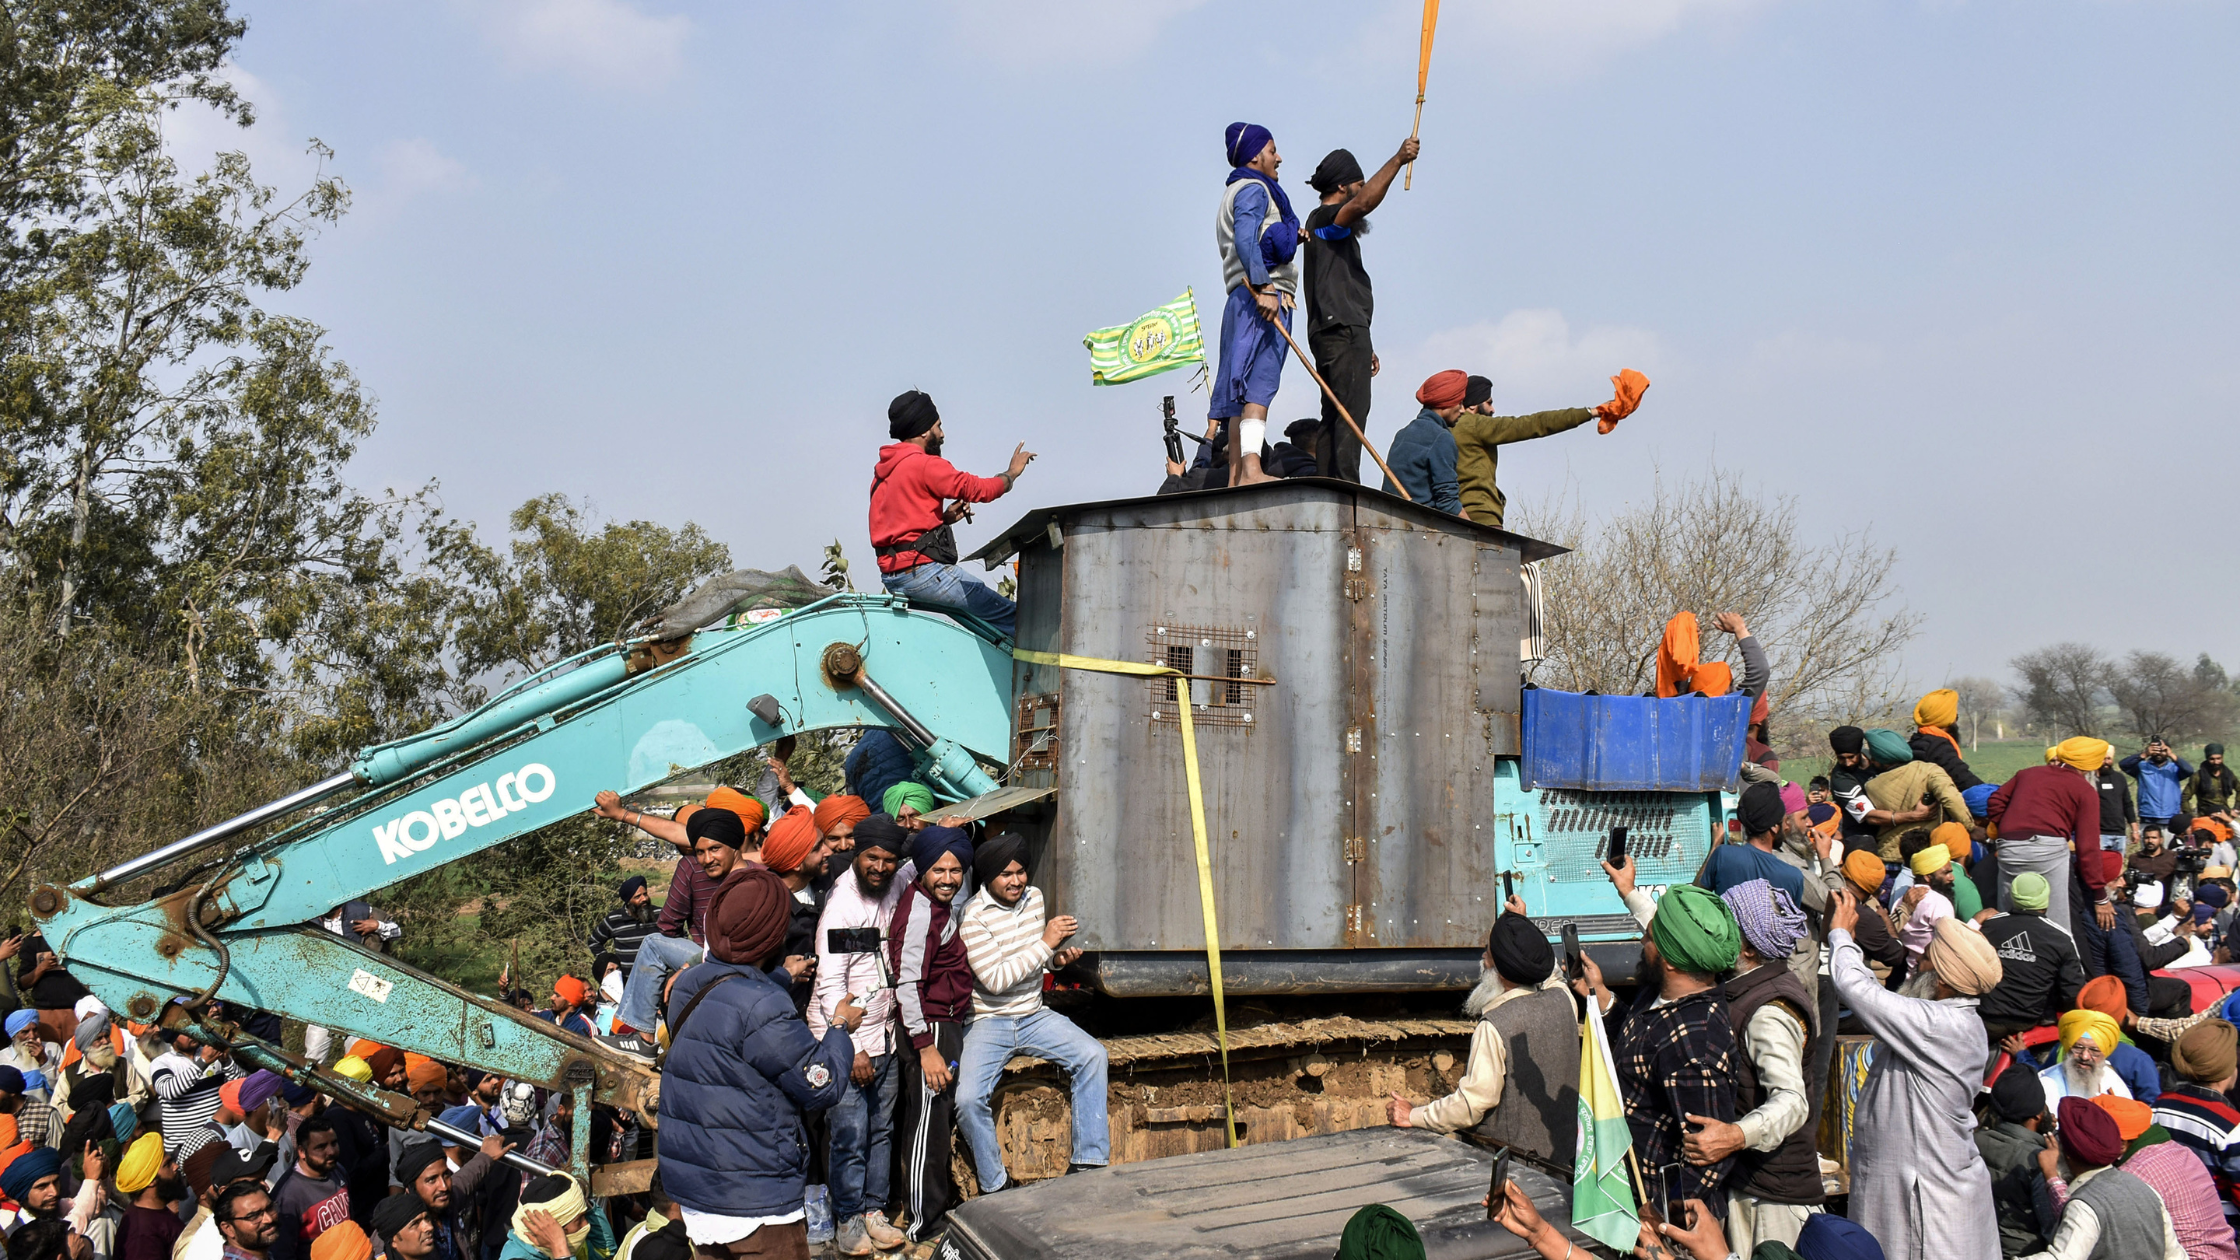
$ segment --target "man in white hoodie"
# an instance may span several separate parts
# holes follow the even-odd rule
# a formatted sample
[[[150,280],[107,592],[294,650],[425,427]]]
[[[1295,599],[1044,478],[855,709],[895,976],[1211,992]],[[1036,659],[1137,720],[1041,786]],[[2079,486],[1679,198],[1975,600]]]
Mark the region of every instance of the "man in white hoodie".
[[[1073,1139],[1069,1171],[1108,1164],[1110,1141],[1106,1110],[1107,1056],[1102,1046],[1065,1017],[1044,1007],[1041,994],[1044,973],[1071,965],[1083,951],[1063,944],[1079,930],[1071,915],[1046,919],[1042,893],[1029,885],[1024,838],[1006,832],[982,844],[974,855],[974,876],[981,886],[962,911],[960,931],[975,980],[972,1019],[967,1027],[957,1073],[957,1123],[967,1140],[983,1194],[1003,1189],[1009,1183],[992,1117],[991,1097],[1006,1062],[1015,1053],[1025,1053],[1058,1064],[1070,1077]]]
[[[895,993],[881,974],[880,953],[833,953],[830,933],[835,929],[883,929],[891,920],[905,880],[896,878],[907,834],[883,813],[857,822],[851,870],[834,883],[815,930],[816,978],[806,1016],[812,1036],[823,1038],[837,1005],[851,995],[865,1015],[852,1034],[855,1047],[850,1086],[826,1115],[830,1141],[829,1178],[839,1254],[857,1258],[902,1245],[906,1237],[887,1220],[883,1208],[888,1199],[892,1134],[901,1076],[894,1025]]]

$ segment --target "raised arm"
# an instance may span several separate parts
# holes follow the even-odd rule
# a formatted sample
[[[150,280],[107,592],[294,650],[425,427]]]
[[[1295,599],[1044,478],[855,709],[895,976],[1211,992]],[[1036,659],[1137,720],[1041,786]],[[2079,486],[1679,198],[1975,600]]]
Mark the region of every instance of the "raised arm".
[[[1349,230],[1381,204],[1402,167],[1416,158],[1420,148],[1419,140],[1412,137],[1403,143],[1391,158],[1366,180],[1362,188],[1340,207],[1334,219],[1333,226]]]

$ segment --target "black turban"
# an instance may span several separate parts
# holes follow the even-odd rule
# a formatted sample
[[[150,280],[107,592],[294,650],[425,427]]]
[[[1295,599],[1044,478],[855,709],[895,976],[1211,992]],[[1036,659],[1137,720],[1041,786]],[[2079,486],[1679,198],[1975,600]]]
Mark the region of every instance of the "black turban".
[[[735,812],[717,807],[705,807],[693,812],[686,824],[687,839],[695,843],[700,839],[707,838],[734,849],[743,849],[747,832],[743,821]]]
[[[973,859],[973,872],[978,885],[985,887],[1014,861],[1019,862],[1024,868],[1026,861],[1026,840],[1016,832],[1005,832],[985,842],[976,849]]]
[[[1990,1092],[1993,1109],[2004,1119],[2016,1124],[2024,1124],[2046,1112],[2046,1099],[2042,1083],[2023,1061],[2016,1060],[1999,1076]]]
[[[1746,836],[1757,836],[1777,829],[1787,811],[1778,785],[1762,781],[1750,784],[1741,795],[1737,808],[1737,814]]]
[[[431,1164],[444,1162],[446,1158],[441,1143],[433,1137],[422,1140],[415,1140],[405,1145],[397,1157],[395,1172],[396,1180],[409,1191],[415,1179]]]
[[[408,1189],[385,1197],[374,1207],[370,1215],[373,1233],[386,1242],[393,1240],[395,1235],[430,1211],[415,1193]]]
[[[917,390],[912,390],[899,395],[891,402],[888,410],[891,437],[897,441],[910,440],[930,430],[940,419],[939,413],[929,395]]]
[[[618,889],[618,898],[627,903],[637,892],[643,890],[647,887],[647,881],[643,875],[633,875],[621,883]]]
[[[1467,378],[1463,405],[1467,408],[1474,407],[1490,401],[1492,394],[1492,383],[1489,378],[1477,375],[1472,375]]]
[[[1490,934],[1488,948],[1493,958],[1495,969],[1504,979],[1519,985],[1537,985],[1548,979],[1554,969],[1554,952],[1547,938],[1527,916],[1505,911],[1497,920]]]
[[[852,834],[857,852],[872,848],[884,850],[899,859],[906,852],[908,836],[894,821],[891,816],[881,813],[868,816],[857,823]]]
[[[1828,738],[1832,750],[1839,754],[1861,754],[1865,749],[1865,733],[1861,728],[1854,726],[1842,726],[1831,731]]]
[[[1342,186],[1364,180],[1362,168],[1349,150],[1338,148],[1325,155],[1307,182],[1319,193],[1326,195]]]

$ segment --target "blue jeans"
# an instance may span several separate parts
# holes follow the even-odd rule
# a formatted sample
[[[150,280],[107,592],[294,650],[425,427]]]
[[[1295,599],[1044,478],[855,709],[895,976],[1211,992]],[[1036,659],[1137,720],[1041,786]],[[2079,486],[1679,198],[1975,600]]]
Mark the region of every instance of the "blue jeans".
[[[924,563],[909,569],[880,575],[885,589],[932,610],[965,613],[989,624],[1007,638],[1015,636],[1016,604],[967,574],[958,566],[933,563]]]
[[[851,1082],[826,1115],[830,1144],[828,1177],[836,1223],[843,1223],[870,1210],[884,1210],[889,1196],[891,1141],[900,1081],[896,1052],[872,1057],[874,1080],[867,1086]],[[908,1051],[907,1041],[901,1041],[900,1051]]]
[[[1005,1063],[1014,1053],[1024,1053],[1058,1064],[1070,1078],[1072,1101],[1072,1163],[1099,1166],[1109,1163],[1109,1130],[1107,1118],[1107,1056],[1103,1047],[1060,1013],[1043,1009],[1018,1017],[980,1016],[968,1023],[958,1065],[956,1092],[957,1122],[967,1141],[983,1193],[1001,1188],[1007,1178],[992,1117],[991,1097]]]
[[[643,938],[617,1014],[618,1019],[649,1039],[653,1036],[661,998],[669,977],[685,967],[702,960],[704,949],[689,938],[653,934]]]

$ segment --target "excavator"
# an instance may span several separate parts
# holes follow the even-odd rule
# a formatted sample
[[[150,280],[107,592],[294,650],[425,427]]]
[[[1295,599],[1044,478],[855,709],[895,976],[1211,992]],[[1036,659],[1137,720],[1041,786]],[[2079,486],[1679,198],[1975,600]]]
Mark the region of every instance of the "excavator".
[[[1086,955],[1069,982],[1104,1001],[1204,999],[1217,964],[1231,998],[1312,1002],[1315,1018],[1222,1034],[1220,1048],[1262,1063],[1258,1101],[1234,1114],[1251,1142],[1380,1124],[1383,1091],[1451,1088],[1469,1025],[1458,1020],[1355,1018],[1361,1001],[1469,988],[1490,919],[1515,894],[1553,936],[1569,927],[1615,979],[1629,974],[1640,936],[1597,865],[1619,826],[1648,887],[1690,878],[1724,825],[1718,788],[1733,777],[1748,702],[1655,700],[1647,728],[1624,697],[1539,697],[1524,683],[1538,636],[1533,567],[1562,550],[1339,481],[1297,481],[1038,510],[1002,532],[977,558],[1019,573],[1017,642],[965,617],[945,616],[890,594],[825,593],[797,573],[719,578],[639,630],[522,678],[476,709],[411,737],[363,749],[343,772],[83,880],[34,888],[29,905],[65,966],[115,1012],[219,1048],[384,1119],[473,1144],[409,1098],[339,1076],[211,1011],[268,1011],[546,1088],[655,1119],[661,1082],[656,1069],[315,926],[334,907],[585,811],[600,788],[636,793],[791,734],[852,728],[890,730],[943,801],[1031,787],[1004,824],[1027,833],[1050,902],[1081,918]],[[1204,1078],[1215,1039],[1182,1027],[1115,1041],[1117,1162],[1222,1145],[1229,1130],[1203,1090],[1161,1090],[1176,1059]],[[587,1124],[574,1125],[570,1171],[602,1195],[641,1188],[652,1161],[593,1169]],[[1196,869],[1178,717],[1191,711],[1213,859]],[[1024,1115],[1002,1125],[1027,1175],[1061,1121]],[[1366,1098],[1325,1097],[1356,1054],[1371,1070]],[[1372,1059],[1374,1045],[1416,1040],[1406,1068]],[[1205,940],[1201,896],[1220,910],[1219,941]],[[1163,666],[1160,678],[1113,671],[1112,661]]]

